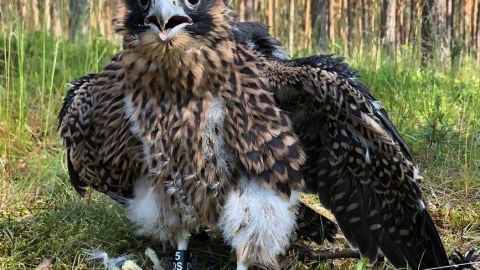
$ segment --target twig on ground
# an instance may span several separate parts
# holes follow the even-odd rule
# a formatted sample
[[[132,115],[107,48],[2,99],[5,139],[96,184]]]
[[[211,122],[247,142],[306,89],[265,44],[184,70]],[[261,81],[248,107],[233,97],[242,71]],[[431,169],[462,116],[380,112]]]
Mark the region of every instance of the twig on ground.
[[[292,243],[292,247],[300,251],[310,258],[319,260],[338,259],[342,258],[347,259],[351,258],[360,259],[359,251],[347,248],[339,250],[315,250],[309,247],[296,243]],[[377,261],[384,261],[384,255],[380,252],[379,252]]]

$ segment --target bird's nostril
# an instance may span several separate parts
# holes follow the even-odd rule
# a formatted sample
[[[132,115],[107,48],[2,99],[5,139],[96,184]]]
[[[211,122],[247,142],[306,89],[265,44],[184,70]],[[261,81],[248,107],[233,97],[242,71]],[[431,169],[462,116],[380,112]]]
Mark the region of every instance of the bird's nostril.
[[[160,30],[161,28],[161,27],[159,22],[156,16],[151,15],[151,16],[146,17],[144,23],[146,24],[144,25],[152,24],[156,25]]]
[[[152,24],[153,24],[158,27],[161,31],[166,31],[164,30],[172,29],[177,26],[184,23],[191,23],[191,21],[188,17],[180,16],[172,16],[172,17],[168,19],[167,23],[164,25],[160,23],[157,17],[153,15],[149,15],[151,16],[146,17],[144,21],[145,25]]]
[[[190,23],[190,19],[186,17],[180,16],[172,16],[167,22],[167,23],[165,26],[165,30],[168,29],[174,28],[174,27],[183,23]]]

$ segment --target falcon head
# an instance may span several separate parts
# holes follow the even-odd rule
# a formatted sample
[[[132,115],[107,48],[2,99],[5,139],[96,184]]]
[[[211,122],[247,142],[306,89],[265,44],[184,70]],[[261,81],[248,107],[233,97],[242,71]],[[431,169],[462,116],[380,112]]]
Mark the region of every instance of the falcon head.
[[[117,32],[124,36],[124,45],[128,45],[132,47],[147,46],[152,47],[181,48],[198,47],[198,44],[207,46],[231,36],[231,28],[235,22],[236,18],[231,8],[227,5],[225,0],[124,0],[121,5],[114,20]]]

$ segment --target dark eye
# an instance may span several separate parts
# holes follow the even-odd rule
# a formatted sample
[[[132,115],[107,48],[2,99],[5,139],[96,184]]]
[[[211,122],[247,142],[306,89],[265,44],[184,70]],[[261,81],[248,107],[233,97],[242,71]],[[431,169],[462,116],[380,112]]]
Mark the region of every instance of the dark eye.
[[[187,3],[192,7],[196,6],[200,1],[201,0],[186,0]]]
[[[141,8],[145,10],[149,7],[150,4],[150,0],[138,0],[138,3]]]

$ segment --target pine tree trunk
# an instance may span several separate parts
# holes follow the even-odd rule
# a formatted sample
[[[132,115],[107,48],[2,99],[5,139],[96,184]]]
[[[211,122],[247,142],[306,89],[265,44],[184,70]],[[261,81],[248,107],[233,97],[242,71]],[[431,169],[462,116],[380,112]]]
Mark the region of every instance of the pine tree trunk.
[[[400,44],[402,45],[406,44],[407,40],[407,34],[406,36],[407,28],[407,19],[405,9],[405,2],[401,0],[398,0],[397,3],[398,8],[397,10],[398,16],[398,20],[397,24],[400,31]]]
[[[238,12],[239,20],[240,22],[244,22],[245,20],[245,0],[237,0],[236,3],[236,9]]]
[[[346,9],[346,0],[338,0],[339,6],[339,10],[337,13],[336,20],[338,24],[338,28],[340,33],[340,39],[345,43],[346,43],[347,37],[346,31],[345,30],[347,29],[347,25],[345,25],[345,21],[347,21],[343,18],[347,18]]]
[[[477,6],[477,10],[476,27],[476,42],[477,56],[477,60],[480,60],[480,1],[478,1]]]
[[[268,0],[268,24],[270,28],[270,32],[271,34],[273,33],[273,29],[272,28],[274,24],[274,20],[275,14],[273,11],[274,1],[272,0]]]
[[[465,11],[464,7],[465,5],[464,0],[462,0],[458,8],[459,12],[459,26],[460,26],[459,30],[460,36],[463,41],[465,41]]]
[[[279,36],[280,28],[280,22],[283,17],[281,11],[280,13],[279,0],[274,0],[274,9],[276,14],[274,18],[274,32],[273,30],[274,36]]]
[[[415,40],[416,26],[417,21],[416,4],[416,0],[411,0],[410,3],[410,31],[409,36],[410,42],[413,42]]]
[[[293,55],[294,51],[294,41],[295,35],[294,37],[295,30],[294,26],[295,22],[295,0],[290,0],[289,20],[289,51],[290,55]]]
[[[335,8],[334,10],[335,1],[328,1],[328,18],[329,32],[330,42],[335,43],[336,41],[335,30],[336,32],[335,21]]]
[[[312,23],[312,27],[314,35],[315,44],[319,46],[322,52],[326,50],[327,46],[327,25],[326,8],[327,8],[326,4],[326,0],[313,0],[311,10]]]
[[[40,23],[39,18],[40,14],[39,9],[38,0],[32,0],[31,3],[31,8],[33,15],[34,24],[33,26],[34,30],[38,30],[39,28]]]
[[[364,42],[365,42],[367,38],[367,34],[369,31],[369,17],[368,19],[369,10],[367,10],[367,0],[362,0],[362,23],[363,27],[362,32],[362,38]]]
[[[85,35],[88,28],[90,11],[89,10],[89,5],[88,0],[70,0],[69,3],[70,12],[69,13],[69,23],[70,29],[69,36],[70,40],[74,42],[79,37],[81,41],[83,36]],[[57,2],[53,5],[57,6]]]
[[[390,53],[395,50],[396,26],[396,1],[388,0],[383,0],[381,20],[382,21],[381,32],[381,38],[383,38],[386,46],[387,51]]]
[[[311,14],[311,2],[310,0],[306,0],[305,5],[305,41],[304,48],[306,48],[310,53],[311,49],[312,31]]]
[[[455,38],[455,5],[454,0],[450,0],[450,10],[449,14],[450,20],[449,29],[450,27],[450,36],[451,46],[453,46],[453,42]]]
[[[476,19],[475,15],[476,9],[476,1],[472,1],[471,4],[470,19],[469,17],[470,23],[469,22],[470,28],[470,34],[469,34],[471,41],[471,43],[470,43],[473,49],[476,47],[475,41],[476,41],[475,33],[476,25]]]
[[[434,0],[423,0],[422,6],[422,26],[421,33],[422,43],[421,41],[422,47],[422,64],[425,65],[431,57],[433,46],[435,34],[434,33],[435,30],[433,26],[433,15]]]
[[[435,38],[436,39],[434,44],[439,44],[440,53],[440,59],[442,63],[446,63],[449,55],[447,27],[446,19],[447,15],[447,5],[446,0],[434,0],[432,8],[432,21],[434,26],[432,30]]]
[[[347,12],[348,28],[347,37],[348,45],[347,43],[349,57],[350,56],[352,55],[352,47],[354,43],[353,38],[354,23],[353,20],[353,9],[354,9],[352,1],[354,0],[348,0],[347,3]]]
[[[254,0],[244,0],[246,4],[245,7],[245,21],[253,21],[254,19]]]

